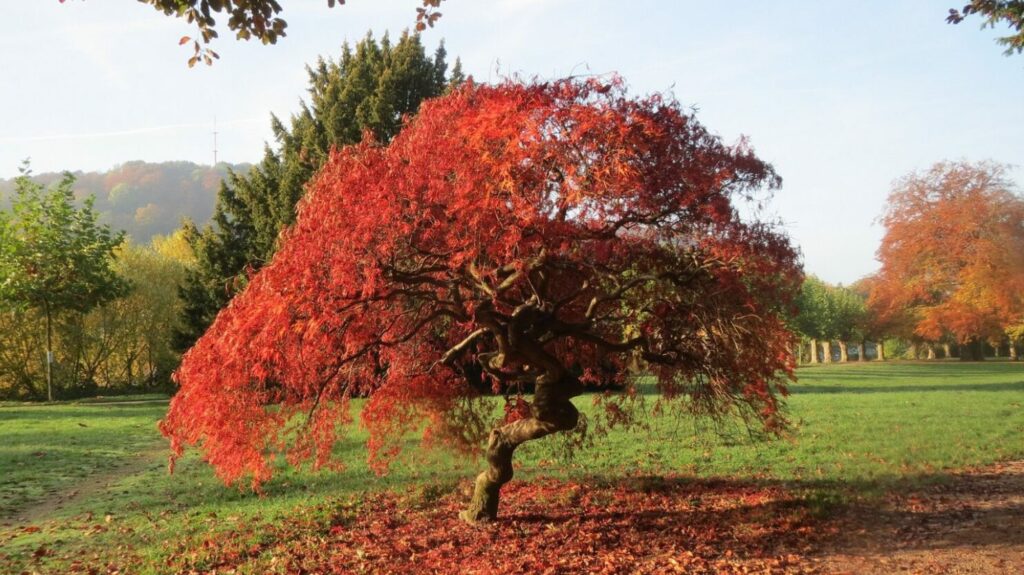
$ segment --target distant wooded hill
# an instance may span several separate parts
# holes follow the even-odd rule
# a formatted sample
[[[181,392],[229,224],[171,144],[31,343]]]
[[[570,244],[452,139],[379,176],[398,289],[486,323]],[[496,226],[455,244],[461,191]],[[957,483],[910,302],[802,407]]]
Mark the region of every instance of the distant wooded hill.
[[[171,233],[180,226],[183,218],[188,218],[200,225],[208,222],[212,214],[219,186],[229,169],[242,173],[246,173],[251,165],[219,163],[216,167],[183,161],[152,163],[132,160],[105,172],[72,172],[77,179],[75,186],[76,197],[82,199],[91,194],[96,198],[95,208],[101,215],[101,220],[116,230],[125,230],[135,243],[148,243],[154,235]],[[14,188],[14,179],[0,180],[0,207],[6,208]],[[34,174],[33,179],[47,185],[59,180],[61,173]]]

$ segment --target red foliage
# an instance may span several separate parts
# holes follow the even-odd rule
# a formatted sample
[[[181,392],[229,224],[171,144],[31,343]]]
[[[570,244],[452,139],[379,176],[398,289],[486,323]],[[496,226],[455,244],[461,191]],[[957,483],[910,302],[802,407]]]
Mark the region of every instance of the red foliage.
[[[1006,328],[1024,318],[1024,199],[1014,193],[1005,179],[1005,167],[987,163],[972,164],[960,163],[938,163],[926,172],[911,174],[895,184],[883,222],[887,230],[878,253],[883,268],[872,283],[869,304],[880,323],[888,326],[890,333],[936,341],[948,333],[963,343],[980,338],[1000,338]]]
[[[407,431],[425,429],[426,439],[473,449],[502,416],[474,399],[467,366],[475,363],[497,388],[512,394],[546,367],[516,351],[520,339],[534,342],[533,356],[581,373],[584,383],[611,369],[621,382],[627,360],[645,361],[666,396],[684,399],[684,406],[717,414],[738,411],[752,415],[772,430],[783,424],[776,396],[792,373],[791,336],[780,318],[802,280],[796,256],[785,237],[766,224],[741,222],[732,202],[778,184],[778,177],[743,144],[727,147],[676,104],[659,96],[631,100],[617,80],[464,86],[449,96],[428,102],[388,147],[370,141],[335,152],[301,203],[296,225],[285,233],[274,261],[257,273],[185,358],[175,378],[181,386],[161,427],[178,455],[184,446],[198,443],[225,482],[249,476],[255,486],[270,476],[274,455],[288,449],[292,460],[326,462],[351,396],[370,396],[361,420],[370,431],[371,460],[382,470]],[[293,424],[302,411],[310,414],[308,423]]]

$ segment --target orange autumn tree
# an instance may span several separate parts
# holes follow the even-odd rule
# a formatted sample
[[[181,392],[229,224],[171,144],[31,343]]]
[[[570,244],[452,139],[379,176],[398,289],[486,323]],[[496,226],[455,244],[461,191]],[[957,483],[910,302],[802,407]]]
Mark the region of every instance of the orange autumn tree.
[[[878,274],[872,274],[859,280],[852,286],[865,300],[865,313],[861,316],[858,328],[866,340],[874,340],[877,360],[886,361],[885,339],[890,338],[912,339],[914,335],[915,318],[911,311],[897,303],[898,298],[890,297],[886,290],[899,289],[898,285],[883,282]]]
[[[869,305],[874,311],[913,331],[909,334],[932,342],[950,334],[963,346],[962,359],[982,359],[981,341],[1002,341],[1006,332],[1024,316],[1024,201],[1007,180],[1005,166],[993,163],[941,162],[923,172],[914,172],[895,183],[882,221],[886,230],[878,255],[883,267],[873,283]]]
[[[370,461],[379,471],[395,456],[405,434],[421,431],[425,442],[478,451],[485,441],[486,468],[462,517],[471,522],[497,518],[500,487],[512,478],[512,453],[521,443],[577,427],[581,416],[571,399],[612,377],[627,392],[599,394],[609,423],[621,420],[635,391],[625,373],[626,362],[643,361],[664,399],[683,412],[748,415],[771,431],[784,425],[778,398],[793,370],[792,337],[782,318],[802,281],[796,254],[786,237],[767,224],[740,220],[733,202],[777,186],[780,178],[743,143],[727,147],[673,101],[660,96],[629,98],[618,81],[569,80],[537,84],[468,85],[426,104],[387,147],[368,140],[336,152],[311,186],[271,263],[259,271],[186,356],[175,378],[181,386],[161,427],[177,453],[196,443],[226,483],[247,477],[256,485],[270,477],[275,455],[327,464],[352,397],[369,397],[360,417],[369,434]],[[515,397],[500,417],[470,382],[483,376],[495,391]]]

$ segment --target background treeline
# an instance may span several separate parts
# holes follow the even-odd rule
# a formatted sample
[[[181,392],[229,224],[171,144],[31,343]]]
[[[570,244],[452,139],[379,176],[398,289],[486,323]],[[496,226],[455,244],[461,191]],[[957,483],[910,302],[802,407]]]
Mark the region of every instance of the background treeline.
[[[147,244],[155,235],[169,235],[181,227],[183,218],[203,226],[210,221],[221,182],[230,173],[245,174],[250,165],[221,163],[213,167],[182,161],[155,163],[131,161],[104,172],[73,172],[76,181],[74,191],[80,201],[92,195],[101,222],[116,230],[123,230],[137,244]],[[14,179],[0,180],[0,208],[8,210],[15,185]],[[42,173],[31,176],[34,181],[45,186],[56,184],[63,177],[63,173]]]
[[[962,343],[954,333],[946,332],[935,338],[927,338],[917,334],[911,324],[887,325],[878,307],[881,303],[878,297],[871,299],[871,288],[877,277],[872,275],[849,286],[827,283],[814,276],[808,276],[805,280],[797,313],[792,324],[793,328],[801,337],[801,343],[794,353],[800,363],[811,364],[857,361],[883,361],[889,359],[950,359],[976,360],[986,357],[1020,359],[1024,350],[1024,325],[1007,325],[1004,330],[995,332],[984,338],[970,343]]]

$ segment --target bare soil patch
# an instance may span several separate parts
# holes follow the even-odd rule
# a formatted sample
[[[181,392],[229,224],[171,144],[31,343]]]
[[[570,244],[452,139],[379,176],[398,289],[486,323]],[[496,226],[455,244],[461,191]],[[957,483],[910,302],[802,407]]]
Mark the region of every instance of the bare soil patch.
[[[1024,573],[1024,460],[957,472],[950,481],[905,494],[893,494],[880,506],[854,508],[839,518],[837,536],[825,544],[817,560],[824,573],[847,574],[958,574],[970,575]]]

